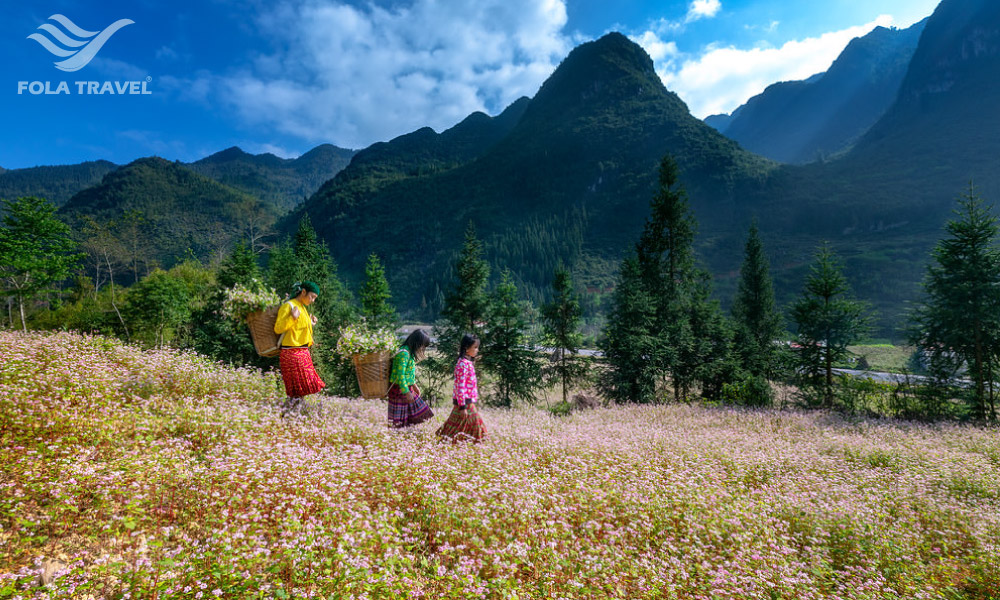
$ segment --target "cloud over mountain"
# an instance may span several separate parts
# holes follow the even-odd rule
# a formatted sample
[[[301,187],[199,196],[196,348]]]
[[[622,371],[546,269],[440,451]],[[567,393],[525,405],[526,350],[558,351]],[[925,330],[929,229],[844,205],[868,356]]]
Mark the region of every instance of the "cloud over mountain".
[[[477,2],[418,0],[412,4],[387,7],[371,4],[356,6],[333,0],[289,0],[263,10],[254,23],[270,41],[271,49],[256,56],[251,67],[221,77],[215,82],[223,100],[248,122],[276,127],[280,131],[313,141],[334,140],[342,146],[361,147],[427,125],[440,131],[476,110],[495,113],[519,97],[533,94],[571,48],[574,42],[562,32],[568,17],[563,0],[488,0]]]

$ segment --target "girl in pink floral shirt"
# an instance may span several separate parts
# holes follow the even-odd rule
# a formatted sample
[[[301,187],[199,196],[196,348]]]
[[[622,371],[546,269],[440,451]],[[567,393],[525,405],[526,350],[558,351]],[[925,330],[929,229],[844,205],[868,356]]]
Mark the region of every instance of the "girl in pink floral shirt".
[[[453,409],[448,419],[437,431],[437,435],[457,441],[466,439],[479,442],[486,436],[487,430],[477,409],[478,393],[474,362],[478,353],[480,342],[476,335],[466,334],[461,341],[459,355],[454,372]]]

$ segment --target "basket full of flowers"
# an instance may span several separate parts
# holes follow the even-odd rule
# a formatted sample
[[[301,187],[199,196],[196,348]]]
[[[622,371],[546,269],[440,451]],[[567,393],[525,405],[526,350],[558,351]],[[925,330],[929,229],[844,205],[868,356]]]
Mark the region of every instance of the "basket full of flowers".
[[[226,290],[222,306],[222,314],[235,321],[247,321],[255,348],[259,355],[267,357],[277,356],[280,352],[282,336],[274,333],[274,327],[282,300],[273,289],[267,288],[257,280],[252,280],[249,285],[238,284]]]
[[[393,354],[399,345],[399,340],[393,331],[385,328],[369,329],[363,324],[350,324],[340,328],[340,334],[336,347],[338,354],[351,359],[356,372],[362,396],[366,399],[385,398],[389,389],[389,378]]]

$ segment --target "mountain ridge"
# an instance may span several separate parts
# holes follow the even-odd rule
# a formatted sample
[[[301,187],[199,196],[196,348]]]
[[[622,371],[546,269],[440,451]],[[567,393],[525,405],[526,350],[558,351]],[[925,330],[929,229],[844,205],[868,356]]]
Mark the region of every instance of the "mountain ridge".
[[[705,120],[749,150],[785,163],[800,164],[821,160],[845,151],[879,119],[894,101],[927,18],[905,29],[891,29],[877,27],[867,34],[852,40],[827,70],[804,80],[774,83],[736,109],[732,115],[713,115]]]

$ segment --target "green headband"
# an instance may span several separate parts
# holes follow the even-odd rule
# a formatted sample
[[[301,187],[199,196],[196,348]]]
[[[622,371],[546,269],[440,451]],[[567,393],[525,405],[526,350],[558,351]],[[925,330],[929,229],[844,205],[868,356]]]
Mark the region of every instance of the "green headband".
[[[315,283],[307,280],[294,284],[294,296],[298,296],[302,291],[311,292],[320,295],[320,290],[319,286]]]

